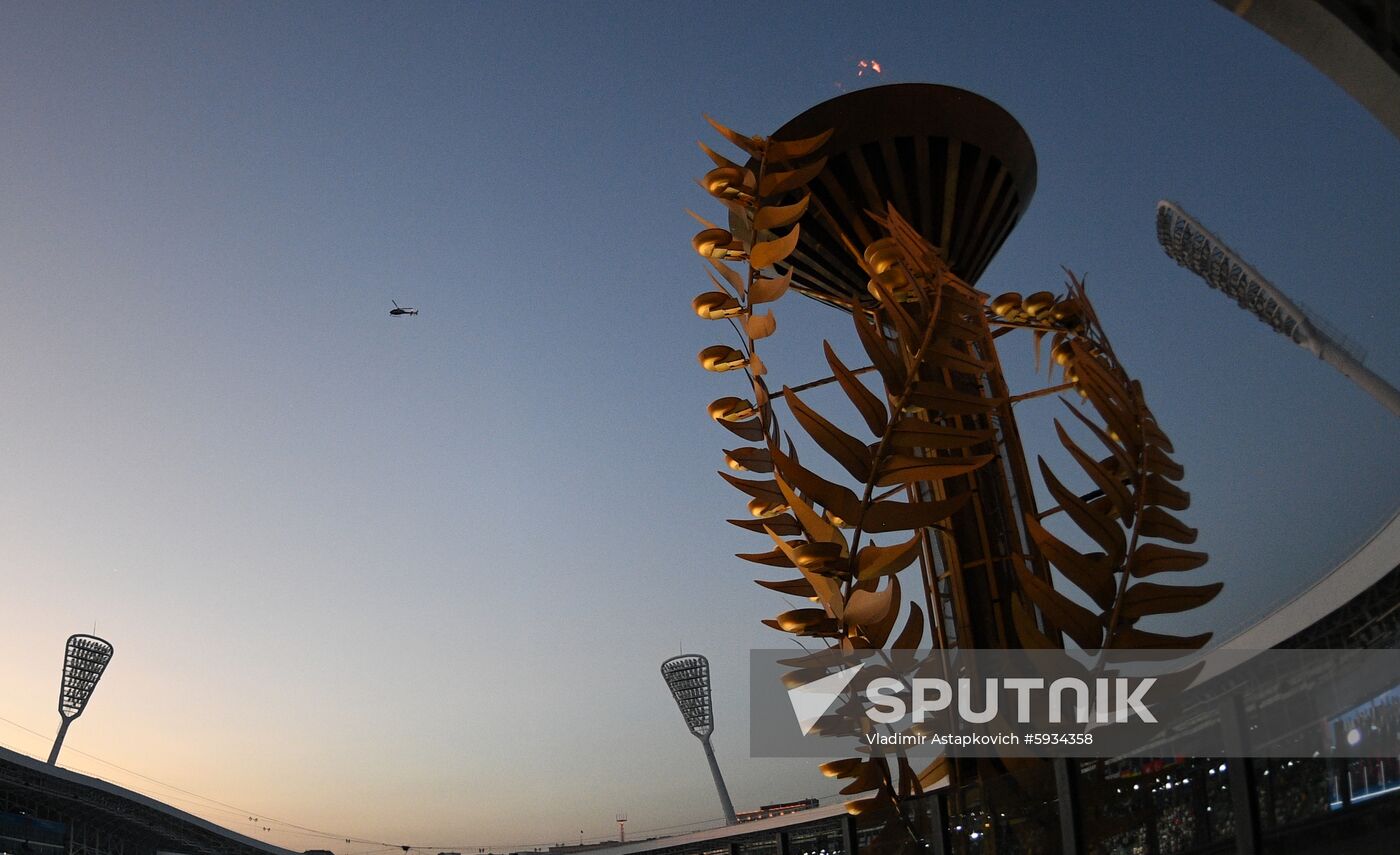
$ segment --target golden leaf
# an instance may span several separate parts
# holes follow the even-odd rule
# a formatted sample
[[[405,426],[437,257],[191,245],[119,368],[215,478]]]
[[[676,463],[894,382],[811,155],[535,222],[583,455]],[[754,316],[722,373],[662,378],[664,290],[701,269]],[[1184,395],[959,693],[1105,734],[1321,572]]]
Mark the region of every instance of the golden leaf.
[[[782,515],[788,508],[785,503],[766,497],[755,497],[748,503],[747,508],[754,517],[761,519]]]
[[[1174,516],[1154,506],[1144,509],[1139,529],[1142,536],[1165,539],[1184,544],[1194,543],[1198,533],[1195,528],[1187,526]]]
[[[852,781],[840,790],[838,794],[847,795],[878,789],[884,781],[884,774],[879,763],[873,762],[863,765],[853,777]]]
[[[707,259],[724,260],[741,260],[746,257],[742,243],[738,242],[728,230],[721,228],[708,228],[696,233],[692,240],[692,245],[696,252]]]
[[[858,774],[861,767],[871,762],[863,758],[850,758],[820,764],[819,769],[824,776],[831,778],[849,778]]]
[[[1179,481],[1184,475],[1184,468],[1173,460],[1158,446],[1148,446],[1146,453],[1146,468],[1149,473],[1160,475],[1172,481]]]
[[[1140,444],[1133,414],[1126,409],[1125,392],[1120,383],[1099,364],[1098,360],[1087,354],[1077,339],[1071,342],[1077,354],[1083,352],[1085,357],[1076,359],[1074,366],[1080,378],[1077,384],[1108,426],[1110,437],[1114,437],[1130,449],[1139,448]]]
[[[905,543],[884,547],[870,544],[860,549],[856,561],[858,581],[863,582],[900,572],[911,564],[919,555],[923,534],[917,533]]]
[[[752,374],[757,377],[761,377],[767,373],[766,366],[757,353],[752,353],[749,363],[749,369]]]
[[[750,263],[754,269],[759,270],[767,268],[784,259],[793,252],[797,245],[800,233],[800,225],[794,225],[787,235],[773,240],[755,243],[749,254]]]
[[[1133,497],[1121,479],[1107,472],[1100,463],[1083,451],[1072,439],[1063,428],[1057,418],[1053,425],[1062,444],[1116,508],[1119,516],[1128,525],[1132,524],[1135,508]]]
[[[724,451],[726,462],[729,467],[737,471],[751,471],[761,473],[769,473],[773,471],[773,466],[771,458],[766,448],[743,447],[745,448],[728,449]]]
[[[731,370],[742,367],[747,364],[747,360],[742,352],[726,345],[715,345],[702,349],[697,355],[697,359],[706,370],[720,372]]]
[[[895,589],[889,585],[874,592],[858,589],[852,591],[846,605],[844,620],[847,625],[858,626],[875,623],[886,617],[891,608],[897,606],[892,596]]]
[[[857,480],[864,483],[869,476],[872,457],[867,445],[836,427],[801,401],[797,395],[785,386],[782,393],[794,417],[817,444],[838,462]],[[838,510],[838,515],[847,516]]]
[[[987,397],[972,393],[957,391],[939,382],[921,381],[914,384],[914,390],[908,399],[908,405],[926,409],[935,414],[948,415],[974,415],[986,413],[1005,401],[1001,398]]]
[[[784,161],[806,156],[816,151],[831,137],[835,129],[829,129],[814,136],[792,140],[783,140],[769,139],[767,149],[767,155],[770,160]]]
[[[810,200],[810,194],[806,194],[797,202],[789,205],[777,206],[768,206],[760,208],[754,218],[753,227],[755,231],[763,231],[786,227],[795,223],[804,215]]]
[[[708,172],[699,183],[707,192],[723,201],[752,195],[756,188],[756,178],[750,170],[735,166],[721,165]],[[744,210],[741,206],[740,211]]]
[[[1171,441],[1161,429],[1154,419],[1148,418],[1144,420],[1144,431],[1149,441],[1153,444],[1161,447],[1164,452],[1173,453],[1175,450]]]
[[[692,302],[692,307],[698,316],[705,319],[721,319],[740,314],[744,311],[744,307],[731,295],[722,291],[707,291],[694,298]]]
[[[992,455],[975,455],[964,457],[921,457],[893,454],[886,458],[879,469],[878,486],[891,486],[926,481],[938,481],[963,475],[976,470],[992,460]]]
[[[1016,633],[1023,647],[1027,649],[1059,649],[1059,646],[1041,631],[1019,594],[1013,594],[1012,601],[1012,611],[1013,623]]]
[[[738,164],[719,154],[702,141],[697,141],[700,148],[718,167],[729,167],[740,168]]]
[[[1092,508],[1064,486],[1055,476],[1043,459],[1038,457],[1039,466],[1049,492],[1075,524],[1098,543],[1107,553],[1109,562],[1116,566],[1122,558],[1126,549],[1126,539],[1122,528],[1115,522]]]
[[[824,609],[805,608],[791,610],[777,615],[774,619],[780,629],[790,633],[805,636],[832,637],[837,634],[837,621],[828,615]]]
[[[816,592],[808,581],[804,577],[799,579],[778,581],[755,580],[756,583],[768,589],[779,593],[807,598],[816,597]]]
[[[990,303],[990,310],[999,317],[1008,317],[1014,315],[1020,310],[1022,303],[1022,295],[1018,292],[1006,292],[992,299]]]
[[[750,340],[759,340],[772,335],[776,330],[776,320],[771,310],[763,315],[751,315],[746,321],[746,331]]]
[[[809,542],[798,545],[793,545],[791,553],[799,568],[806,572],[814,573],[821,576],[834,577],[849,576],[849,563],[845,558],[843,545],[827,542]]]
[[[846,811],[849,815],[858,816],[876,814],[893,808],[892,796],[880,795],[869,798],[851,801],[845,805]]]
[[[1096,424],[1067,401],[1060,399],[1066,408],[1077,418],[1090,429],[1111,454],[1121,467],[1121,471],[1128,472],[1135,470],[1135,462],[1122,445],[1114,440]]]
[[[758,533],[764,533],[765,526],[776,534],[782,536],[791,536],[807,534],[792,515],[788,513],[761,519],[731,519],[725,520],[733,525]]]
[[[1070,582],[1090,596],[1101,609],[1110,610],[1117,596],[1117,591],[1114,573],[1116,568],[1103,553],[1097,553],[1093,556],[1083,554],[1062,542],[1042,526],[1033,514],[1026,514],[1025,519],[1028,533],[1041,552]]]
[[[861,527],[868,532],[875,533],[914,529],[932,526],[946,519],[960,509],[971,497],[971,493],[963,493],[945,500],[926,502],[900,502],[888,500],[876,502],[868,507]]]
[[[745,280],[739,273],[728,265],[716,259],[707,259],[710,263],[722,276],[736,295],[743,297],[746,291]],[[706,271],[712,282],[723,288],[722,284],[711,271]]]
[[[754,442],[761,441],[764,437],[761,420],[754,418],[740,422],[733,422],[725,420],[716,422],[744,440]]]
[[[687,214],[689,215],[707,229],[723,230],[719,226],[691,209],[685,209]]]
[[[718,471],[719,476],[743,492],[755,498],[768,499],[786,504],[786,500],[782,494],[775,480],[754,480],[739,478],[723,471]]]
[[[754,157],[762,157],[764,152],[764,140],[756,137],[745,136],[734,131],[720,123],[708,115],[704,115],[705,120],[730,142]]]
[[[1224,586],[1220,582],[1199,586],[1186,586],[1164,585],[1147,582],[1140,582],[1127,589],[1121,605],[1121,615],[1131,620],[1149,615],[1180,612],[1195,608],[1211,601]]]
[[[923,338],[923,330],[906,311],[890,289],[877,280],[872,280],[871,286],[873,291],[880,301],[882,311],[895,330],[897,343],[912,356]]]
[[[1184,550],[1152,543],[1146,543],[1138,546],[1128,564],[1129,572],[1135,577],[1141,578],[1160,572],[1187,571],[1204,565],[1208,559],[1207,553]]]
[[[906,417],[900,419],[890,437],[890,442],[897,448],[905,449],[946,450],[966,448],[991,440],[994,435],[993,430],[974,430],[938,425],[916,417]]]
[[[902,360],[890,348],[888,342],[883,333],[873,320],[869,319],[864,310],[857,308],[852,313],[853,321],[862,344],[882,378],[887,390],[895,390],[902,389],[907,375]]]
[[[903,629],[891,645],[893,649],[904,650],[918,649],[922,644],[924,633],[924,613],[918,604],[911,602],[909,616]]]
[[[812,473],[781,452],[774,450],[773,454],[776,470],[783,480],[813,499],[814,501],[843,519],[856,519],[862,504],[854,492],[847,488],[828,481]]]
[[[1190,504],[1190,494],[1172,484],[1161,475],[1153,474],[1148,476],[1145,493],[1145,500],[1148,504],[1155,505],[1178,511],[1187,509]]]
[[[826,157],[821,157],[805,166],[789,171],[770,172],[764,175],[760,181],[759,192],[762,197],[768,197],[779,194],[805,186],[823,170],[826,164]]]
[[[783,296],[790,286],[792,279],[792,272],[790,269],[784,276],[776,278],[760,277],[753,283],[750,295],[750,306],[775,301]]]
[[[1049,584],[1030,573],[1021,561],[1014,561],[1021,589],[1036,605],[1050,622],[1065,632],[1085,650],[1097,650],[1102,643],[1102,627],[1097,616],[1053,589]]]
[[[893,590],[891,595],[894,605],[883,618],[878,621],[861,625],[858,629],[870,648],[877,649],[884,646],[899,617],[899,603],[903,602],[898,575],[893,575],[889,577],[889,585]]]
[[[797,520],[810,539],[814,541],[837,543],[846,549],[846,541],[839,528],[814,511],[810,504],[796,494],[780,474],[774,474],[780,489],[792,508]]]
[[[709,415],[717,421],[742,422],[754,418],[755,414],[755,406],[747,400],[733,396],[726,396],[711,402],[707,409]]]
[[[796,567],[781,548],[764,553],[736,553],[735,557],[748,561],[768,566],[781,567]]]
[[[767,533],[780,550],[786,553],[789,559],[813,588],[819,600],[831,615],[839,619],[843,614],[845,604],[840,583],[834,579],[814,573],[802,566],[793,547],[770,530]]]
[[[886,409],[877,396],[842,363],[828,342],[824,341],[823,346],[827,361],[840,385],[859,412],[872,432],[877,436],[883,435],[888,423],[888,415]]]

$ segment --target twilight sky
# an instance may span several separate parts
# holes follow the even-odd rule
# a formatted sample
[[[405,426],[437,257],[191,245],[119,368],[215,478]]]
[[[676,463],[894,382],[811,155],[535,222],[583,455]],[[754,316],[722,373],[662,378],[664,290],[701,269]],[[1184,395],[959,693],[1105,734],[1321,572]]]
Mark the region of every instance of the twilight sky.
[[[731,554],[765,546],[722,520],[743,513],[743,498],[713,475],[729,437],[704,415],[710,399],[742,390],[738,379],[701,372],[693,354],[722,336],[687,306],[706,285],[685,207],[716,217],[719,207],[691,182],[708,164],[693,140],[720,144],[700,114],[764,134],[815,103],[870,83],[920,81],[963,86],[999,102],[1027,128],[1040,162],[1036,199],[979,285],[992,293],[1060,288],[1062,263],[1086,274],[1101,315],[1186,465],[1193,523],[1226,591],[1188,625],[1229,633],[1342,559],[1400,505],[1400,424],[1331,369],[1292,346],[1169,261],[1154,241],[1154,203],[1175,198],[1292,296],[1318,310],[1368,350],[1372,369],[1400,381],[1400,143],[1312,66],[1213,3],[1040,5],[919,3],[0,4],[0,578],[7,596],[0,628],[0,743],[42,758],[49,747],[63,638],[96,628],[118,652],[87,713],[70,731],[62,764],[136,788],[231,827],[292,848],[370,852],[345,837],[455,849],[526,847],[614,834],[613,814],[628,811],[631,834],[713,819],[719,812],[699,747],[687,733],[655,669],[679,648],[708,654],[716,674],[717,749],[737,806],[835,793],[810,762],[749,759],[745,693],[748,649],[789,643],[757,622],[787,607]],[[780,303],[770,365],[779,379],[815,377],[824,335],[843,353],[854,347],[845,318],[793,294]],[[1027,447],[1067,473],[1044,403],[1020,411]],[[1028,342],[1009,337],[1002,353],[1015,388],[1034,389]],[[390,319],[390,299],[422,309],[417,319]],[[860,58],[879,59],[884,76],[856,78]]]

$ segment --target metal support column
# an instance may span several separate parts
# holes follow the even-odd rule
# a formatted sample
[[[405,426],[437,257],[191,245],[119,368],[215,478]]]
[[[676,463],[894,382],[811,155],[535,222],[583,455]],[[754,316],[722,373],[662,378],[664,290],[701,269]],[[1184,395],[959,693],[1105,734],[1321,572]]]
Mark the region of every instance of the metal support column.
[[[1236,852],[1240,855],[1258,855],[1263,852],[1260,816],[1255,795],[1255,776],[1251,760],[1246,756],[1247,726],[1242,702],[1238,695],[1230,695],[1220,705],[1220,723],[1224,743],[1230,755],[1226,760],[1228,781],[1234,817]]]
[[[948,802],[948,790],[944,789],[936,792],[933,798],[933,822],[932,837],[928,842],[932,851],[932,855],[952,855],[952,848],[950,832],[950,818]]]
[[[841,828],[843,848],[845,855],[858,855],[858,833],[855,816],[846,814],[841,817]]]
[[[1053,760],[1060,832],[1060,851],[1066,855],[1083,855],[1084,849],[1080,820],[1079,775],[1078,761],[1071,758],[1057,758]]]

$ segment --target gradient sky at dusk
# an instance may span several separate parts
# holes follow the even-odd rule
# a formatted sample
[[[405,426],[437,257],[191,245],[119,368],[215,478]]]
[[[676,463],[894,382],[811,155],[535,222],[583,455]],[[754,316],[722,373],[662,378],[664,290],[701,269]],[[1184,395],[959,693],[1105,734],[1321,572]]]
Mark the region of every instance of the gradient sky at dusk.
[[[345,837],[453,848],[538,845],[614,834],[613,814],[628,811],[634,832],[713,819],[720,812],[702,761],[656,671],[678,649],[707,653],[716,673],[717,750],[738,807],[836,792],[810,762],[749,759],[745,692],[748,649],[789,643],[757,622],[786,607],[733,554],[762,544],[722,520],[743,513],[743,498],[713,475],[730,437],[704,415],[711,398],[742,392],[738,379],[701,372],[693,354],[723,337],[687,307],[706,285],[685,207],[716,217],[719,207],[691,182],[707,168],[695,138],[719,145],[701,113],[757,134],[842,91],[882,82],[937,82],[968,88],[1001,103],[1030,133],[1040,164],[1035,201],[979,284],[986,291],[1058,289],[1063,264],[1086,274],[1101,316],[1185,462],[1193,523],[1226,593],[1188,622],[1228,633],[1343,558],[1400,505],[1400,423],[1334,371],[1277,336],[1166,258],[1154,240],[1154,203],[1176,199],[1264,273],[1367,348],[1372,369],[1400,381],[1400,142],[1312,66],[1214,3],[1163,4],[726,3],[196,4],[8,3],[0,6],[0,571],[6,593],[0,631],[0,743],[42,758],[57,722],[54,706],[63,638],[96,628],[118,652],[61,761],[294,849],[371,850],[269,822],[269,816]],[[793,294],[780,303],[770,365],[779,378],[815,377],[823,335],[844,353],[854,346],[844,317]],[[1027,449],[1069,472],[1049,425],[1058,403],[1022,410]],[[1003,339],[1013,386],[1033,389],[1029,343]],[[390,299],[422,309],[418,319],[390,319]],[[856,77],[859,59],[878,58],[883,76]]]

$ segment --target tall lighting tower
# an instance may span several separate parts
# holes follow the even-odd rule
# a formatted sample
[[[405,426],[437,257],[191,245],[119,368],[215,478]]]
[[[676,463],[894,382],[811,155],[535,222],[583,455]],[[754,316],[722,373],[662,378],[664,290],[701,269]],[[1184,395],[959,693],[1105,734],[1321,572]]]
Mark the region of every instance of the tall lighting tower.
[[[69,637],[66,644],[64,666],[58,707],[61,717],[61,725],[47,761],[50,766],[55,764],[69,725],[83,712],[114,651],[113,645],[103,639],[91,635],[76,634]]]
[[[1157,234],[1164,251],[1179,264],[1199,276],[1212,288],[1220,291],[1274,329],[1342,373],[1396,415],[1400,415],[1400,391],[1369,369],[1346,347],[1324,331],[1296,304],[1178,205],[1164,199],[1157,206]]]
[[[679,707],[689,731],[701,741],[725,816],[727,824],[736,824],[737,818],[713,750],[710,738],[714,725],[708,660],[703,655],[683,654],[666,660],[661,666],[661,673]]]

